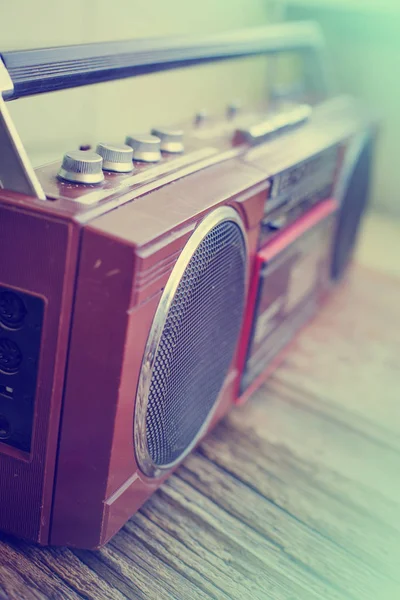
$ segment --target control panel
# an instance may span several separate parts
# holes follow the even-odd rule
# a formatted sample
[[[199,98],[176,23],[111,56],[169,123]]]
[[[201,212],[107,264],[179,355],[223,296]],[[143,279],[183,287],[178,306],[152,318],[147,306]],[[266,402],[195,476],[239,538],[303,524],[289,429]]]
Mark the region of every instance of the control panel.
[[[125,144],[118,145],[109,143],[99,143],[95,152],[84,150],[76,150],[68,152],[64,155],[63,161],[57,177],[66,182],[86,184],[101,184],[104,180],[103,172],[120,173],[132,173],[135,167],[133,163],[159,163],[162,159],[162,153],[169,154],[180,154],[184,152],[183,135],[183,130],[177,130],[165,128],[155,128],[148,134],[134,134],[126,136]]]
[[[93,205],[112,196],[181,170],[201,168],[202,160],[212,164],[241,154],[248,148],[273,139],[306,123],[312,117],[312,109],[308,104],[285,105],[275,110],[244,111],[238,102],[232,102],[227,106],[224,118],[209,115],[203,110],[198,112],[193,120],[178,127],[154,127],[144,133],[131,133],[117,143],[99,143],[91,147],[66,152],[61,164],[43,167],[37,170],[37,175],[48,199],[65,199],[87,205]]]
[[[31,447],[33,420],[42,327],[44,312],[44,301],[40,298],[13,289],[0,286],[0,442],[14,447],[29,453]]]
[[[339,145],[335,145],[320,152],[297,164],[273,176],[270,196],[265,205],[265,215],[262,221],[259,243],[259,248],[269,241],[280,231],[292,223],[305,212],[320,202],[332,197],[339,154]]]

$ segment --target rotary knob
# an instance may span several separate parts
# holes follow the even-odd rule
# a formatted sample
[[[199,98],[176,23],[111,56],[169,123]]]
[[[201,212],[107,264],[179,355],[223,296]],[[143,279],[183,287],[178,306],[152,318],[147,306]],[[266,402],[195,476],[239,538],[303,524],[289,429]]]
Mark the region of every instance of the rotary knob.
[[[104,175],[102,169],[102,158],[99,154],[92,152],[75,150],[65,153],[63,160],[62,165],[58,173],[59,178],[71,182],[85,184],[96,184],[101,183],[104,179]]]
[[[141,135],[127,136],[125,141],[133,150],[133,160],[145,162],[158,162],[161,158],[160,145],[161,147],[160,138],[154,135],[145,134]]]
[[[183,138],[183,130],[164,128],[154,128],[151,133],[159,138],[161,143],[161,151],[168,153],[181,153],[184,151]]]
[[[107,143],[99,143],[95,151],[102,157],[103,161],[102,170],[111,171],[121,173],[126,173],[132,171],[133,167],[132,161],[133,157],[133,150],[131,146],[127,145],[114,145]]]

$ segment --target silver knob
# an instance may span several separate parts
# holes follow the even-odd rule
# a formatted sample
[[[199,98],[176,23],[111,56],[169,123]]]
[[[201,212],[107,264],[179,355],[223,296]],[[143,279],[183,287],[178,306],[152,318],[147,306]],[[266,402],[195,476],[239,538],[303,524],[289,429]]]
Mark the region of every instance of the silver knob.
[[[154,135],[144,134],[142,135],[127,136],[125,141],[127,145],[131,146],[133,150],[133,160],[148,162],[157,162],[161,159],[160,144],[160,139]]]
[[[76,150],[65,153],[62,164],[57,176],[63,179],[70,182],[86,184],[94,184],[101,183],[104,179],[104,175],[102,169],[102,157],[98,154],[94,152]]]
[[[183,138],[183,131],[177,129],[159,128],[155,128],[150,132],[159,138],[161,142],[161,151],[168,153],[181,153],[184,151]]]
[[[114,145],[107,143],[99,143],[95,151],[103,158],[103,170],[124,173],[132,171],[133,167],[132,161],[133,157],[133,150],[131,146],[125,145]]]

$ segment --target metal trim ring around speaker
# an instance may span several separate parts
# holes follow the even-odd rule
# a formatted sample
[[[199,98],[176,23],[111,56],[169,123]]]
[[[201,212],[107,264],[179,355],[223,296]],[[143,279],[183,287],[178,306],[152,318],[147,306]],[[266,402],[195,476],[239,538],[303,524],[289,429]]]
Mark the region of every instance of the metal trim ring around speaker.
[[[139,467],[145,475],[156,478],[168,471],[180,462],[193,449],[208,427],[218,405],[218,395],[207,417],[194,438],[178,458],[169,464],[161,466],[154,464],[149,452],[147,440],[147,410],[153,371],[159,346],[169,312],[180,282],[191,259],[207,234],[219,224],[230,221],[235,223],[242,233],[246,259],[244,270],[245,289],[248,282],[248,250],[246,232],[242,221],[238,212],[231,207],[225,205],[215,209],[202,220],[192,234],[182,251],[174,267],[165,287],[156,311],[147,342],[142,362],[137,391],[134,418],[134,441],[136,458]]]

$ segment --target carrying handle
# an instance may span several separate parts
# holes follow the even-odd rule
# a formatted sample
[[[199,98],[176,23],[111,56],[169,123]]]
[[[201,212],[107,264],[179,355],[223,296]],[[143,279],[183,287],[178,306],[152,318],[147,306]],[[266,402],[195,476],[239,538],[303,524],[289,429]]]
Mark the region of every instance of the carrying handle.
[[[235,58],[282,53],[295,51],[303,55],[306,63],[307,86],[309,90],[319,96],[329,94],[330,83],[323,54],[324,44],[319,27],[311,22],[298,22],[263,27],[202,37],[181,37],[142,39],[117,42],[97,43],[30,50],[2,52],[0,55],[13,83],[14,91],[4,94],[5,99],[12,99],[151,73]]]
[[[0,187],[39,198],[45,200],[45,194],[34,171],[7,109],[5,101],[28,96],[162,71],[235,58],[295,52],[303,55],[305,67],[304,75],[306,88],[314,98],[324,99],[332,92],[330,79],[324,55],[324,43],[320,29],[316,24],[308,22],[297,22],[196,38],[161,38],[90,44],[30,50],[8,51],[0,53],[0,143],[2,150],[0,154]]]

